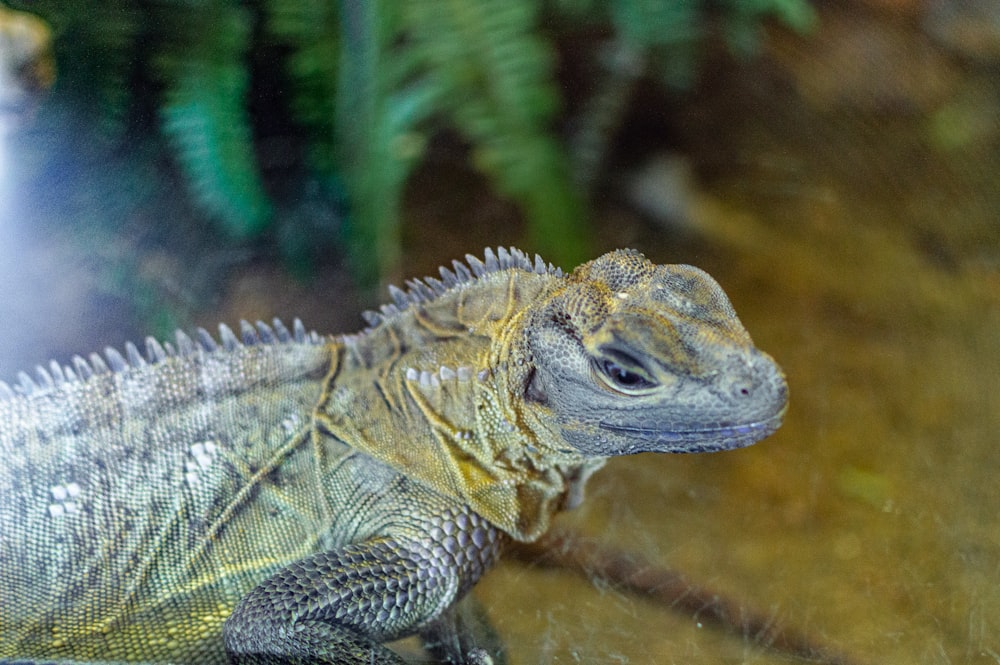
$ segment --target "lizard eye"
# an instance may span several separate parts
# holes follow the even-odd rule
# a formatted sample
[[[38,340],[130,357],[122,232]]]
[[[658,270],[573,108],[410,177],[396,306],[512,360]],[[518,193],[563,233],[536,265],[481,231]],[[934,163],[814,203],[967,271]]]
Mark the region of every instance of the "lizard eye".
[[[657,386],[656,382],[651,379],[642,368],[641,364],[632,357],[616,351],[611,358],[606,357],[596,360],[594,364],[596,372],[604,384],[615,391],[633,394],[646,391]]]

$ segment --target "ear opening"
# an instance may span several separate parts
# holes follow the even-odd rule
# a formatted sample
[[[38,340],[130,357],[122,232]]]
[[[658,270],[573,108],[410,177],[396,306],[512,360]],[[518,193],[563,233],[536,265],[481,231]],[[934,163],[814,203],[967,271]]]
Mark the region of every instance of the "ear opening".
[[[527,378],[525,383],[524,396],[527,401],[539,404],[548,404],[548,395],[541,383],[540,376],[535,367],[531,367],[528,373]]]

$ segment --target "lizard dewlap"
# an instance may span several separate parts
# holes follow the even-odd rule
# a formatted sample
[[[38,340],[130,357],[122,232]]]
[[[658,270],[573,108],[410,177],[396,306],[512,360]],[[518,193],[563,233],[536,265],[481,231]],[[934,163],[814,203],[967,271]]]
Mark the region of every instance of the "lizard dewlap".
[[[366,315],[369,327],[358,334],[323,337],[296,326],[243,324],[238,335],[222,325],[218,342],[204,331],[163,344],[148,339],[144,354],[133,345],[42,369],[0,392],[0,660],[177,663],[401,663],[382,643],[418,633],[447,661],[490,663],[459,626],[452,608],[497,558],[505,540],[532,541],[546,531],[553,513],[578,503],[587,478],[610,456],[643,452],[701,452],[748,446],[780,426],[787,400],[784,376],[770,357],[755,348],[718,284],[696,267],[654,265],[635,251],[613,251],[567,274],[519,251],[502,249],[440,269],[440,278],[419,279],[391,292],[394,302]]]

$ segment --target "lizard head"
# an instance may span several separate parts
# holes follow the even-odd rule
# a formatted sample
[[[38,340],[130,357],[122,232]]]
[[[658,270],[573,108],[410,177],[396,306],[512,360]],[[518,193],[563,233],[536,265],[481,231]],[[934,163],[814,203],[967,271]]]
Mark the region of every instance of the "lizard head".
[[[655,265],[635,251],[619,250],[576,268],[533,314],[524,331],[531,368],[525,384],[525,398],[551,413],[567,443],[585,455],[604,456],[645,452],[703,452],[743,447],[766,437],[779,427],[788,401],[784,373],[769,356],[756,349],[720,286],[702,270],[686,265]]]

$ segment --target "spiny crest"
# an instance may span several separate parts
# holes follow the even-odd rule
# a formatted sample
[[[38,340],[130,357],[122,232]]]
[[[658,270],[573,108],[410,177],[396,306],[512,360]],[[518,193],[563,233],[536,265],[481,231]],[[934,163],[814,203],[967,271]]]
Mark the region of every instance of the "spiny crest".
[[[457,287],[472,282],[486,275],[509,269],[515,269],[541,275],[565,276],[562,269],[544,261],[537,253],[533,260],[523,251],[513,247],[508,248],[500,247],[495,250],[486,247],[482,260],[470,254],[466,254],[464,263],[458,260],[453,260],[451,269],[445,266],[439,268],[440,279],[428,276],[422,279],[412,279],[405,282],[406,290],[390,285],[388,289],[392,302],[381,306],[379,311],[365,311],[362,315],[368,325],[370,330],[389,318],[397,315],[412,305],[429,302]]]
[[[13,387],[0,380],[0,401],[13,398],[17,395],[29,395],[54,389],[68,383],[86,381],[96,375],[121,372],[162,362],[170,357],[186,357],[206,353],[235,350],[245,346],[287,344],[294,343],[321,344],[323,340],[316,332],[307,330],[299,319],[294,320],[292,332],[280,320],[275,318],[270,326],[260,321],[253,325],[242,319],[240,323],[239,336],[225,324],[220,324],[218,343],[205,328],[198,328],[194,339],[181,330],[175,332],[175,345],[168,342],[161,343],[152,337],[145,338],[145,355],[131,342],[125,343],[125,355],[111,347],[106,347],[103,355],[92,353],[85,359],[78,355],[73,357],[70,365],[64,366],[53,360],[46,366],[37,365],[34,377],[23,371],[18,374],[18,381]]]

